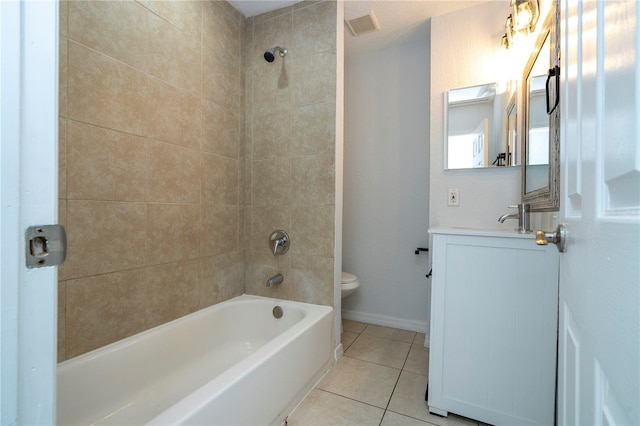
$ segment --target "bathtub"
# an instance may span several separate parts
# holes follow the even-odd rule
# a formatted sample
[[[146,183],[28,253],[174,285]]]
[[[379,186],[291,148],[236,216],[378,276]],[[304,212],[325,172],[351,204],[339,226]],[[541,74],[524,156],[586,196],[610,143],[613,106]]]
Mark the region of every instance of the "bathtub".
[[[322,306],[243,295],[122,340],[59,364],[57,372],[57,424],[62,425],[127,425],[142,424],[165,425],[192,424],[205,425],[255,425],[280,424],[332,364],[332,307]],[[280,319],[275,319],[272,310],[279,305],[284,313]]]

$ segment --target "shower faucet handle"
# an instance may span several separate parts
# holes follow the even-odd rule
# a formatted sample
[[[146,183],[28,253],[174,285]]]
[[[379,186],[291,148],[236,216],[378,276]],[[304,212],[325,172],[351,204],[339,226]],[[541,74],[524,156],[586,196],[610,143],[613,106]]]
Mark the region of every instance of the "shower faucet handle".
[[[269,239],[269,244],[272,251],[274,255],[281,255],[285,254],[288,250],[290,245],[290,238],[288,234],[283,230],[275,230],[271,235]]]

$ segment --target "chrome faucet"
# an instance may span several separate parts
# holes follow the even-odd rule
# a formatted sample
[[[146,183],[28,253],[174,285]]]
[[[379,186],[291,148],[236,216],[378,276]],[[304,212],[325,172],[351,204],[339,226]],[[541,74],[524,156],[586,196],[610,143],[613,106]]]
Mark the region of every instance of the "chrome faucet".
[[[499,217],[498,221],[503,224],[506,219],[518,219],[518,227],[516,230],[520,233],[528,233],[533,231],[529,229],[530,225],[530,204],[525,203],[521,203],[517,205],[507,206],[510,208],[518,208],[518,213],[505,214]]]
[[[282,274],[280,273],[278,274],[273,276],[267,279],[267,283],[266,286],[269,287],[281,284],[283,282],[284,278]]]

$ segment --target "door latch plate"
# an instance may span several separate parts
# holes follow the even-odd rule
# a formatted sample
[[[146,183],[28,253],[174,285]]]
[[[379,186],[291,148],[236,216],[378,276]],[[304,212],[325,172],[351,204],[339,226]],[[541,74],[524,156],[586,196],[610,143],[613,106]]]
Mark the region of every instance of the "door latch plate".
[[[66,238],[66,231],[62,225],[42,225],[40,226],[32,226],[27,229],[25,234],[26,260],[26,264],[27,268],[39,268],[59,265],[63,263],[66,258],[67,243]]]

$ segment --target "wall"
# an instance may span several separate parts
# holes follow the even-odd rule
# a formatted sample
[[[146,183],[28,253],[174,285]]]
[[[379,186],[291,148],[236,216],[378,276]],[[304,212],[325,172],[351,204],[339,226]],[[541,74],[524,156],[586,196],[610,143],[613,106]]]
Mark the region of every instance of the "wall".
[[[425,276],[428,271],[427,256],[414,254],[415,247],[427,247],[429,191],[429,75],[430,71],[429,40],[420,41],[346,57],[345,101],[343,270],[357,275],[361,283],[360,289],[342,301],[344,317],[384,325],[426,332],[429,301],[429,284]]]
[[[510,10],[508,0],[486,3],[456,12],[432,18],[431,25],[431,60],[433,65],[431,77],[430,182],[430,197],[429,226],[460,226],[493,229],[514,229],[514,221],[506,221],[504,225],[497,222],[498,217],[508,211],[507,206],[518,203],[520,198],[520,167],[444,171],[444,118],[443,113],[444,93],[450,89],[494,82],[504,82],[518,77],[508,61],[510,53],[501,47],[500,39],[504,31],[504,21]],[[447,207],[447,190],[456,187],[459,191],[459,207]]]
[[[335,1],[321,2],[303,2],[248,19],[245,38],[247,43],[245,144],[246,159],[243,182],[245,236],[242,247],[247,250],[245,281],[246,293],[334,306],[334,292],[336,181],[336,95],[337,89],[336,64],[337,32],[336,27],[337,5]],[[268,238],[275,229],[284,229],[291,236],[291,246],[287,255],[273,256],[268,245]],[[264,51],[276,45],[288,48],[287,56],[268,64],[263,58]],[[267,278],[278,273],[284,274],[284,283],[276,287],[266,288]]]
[[[463,10],[432,18],[431,25],[431,60],[433,65],[431,76],[430,183],[430,196],[429,227],[452,226],[510,230],[518,226],[512,219],[500,224],[496,219],[503,214],[514,211],[506,208],[521,201],[521,167],[496,168],[469,170],[444,170],[444,125],[443,105],[444,93],[449,89],[496,82],[503,88],[509,80],[521,80],[523,71],[537,34],[521,38],[513,49],[507,50],[501,47],[500,40],[504,32],[504,21],[510,10],[508,0],[485,3]],[[557,213],[531,213],[532,227],[552,229],[557,218]],[[447,207],[447,190],[456,187],[459,191],[459,207]],[[542,1],[540,22],[545,18],[549,6],[547,1]]]
[[[240,141],[242,136],[243,56],[244,18],[225,2],[201,2],[110,1],[104,2],[60,2],[60,220],[68,231],[68,259],[59,271],[59,361],[72,357],[242,293],[242,259],[239,244],[241,216],[239,178],[243,161]]]

